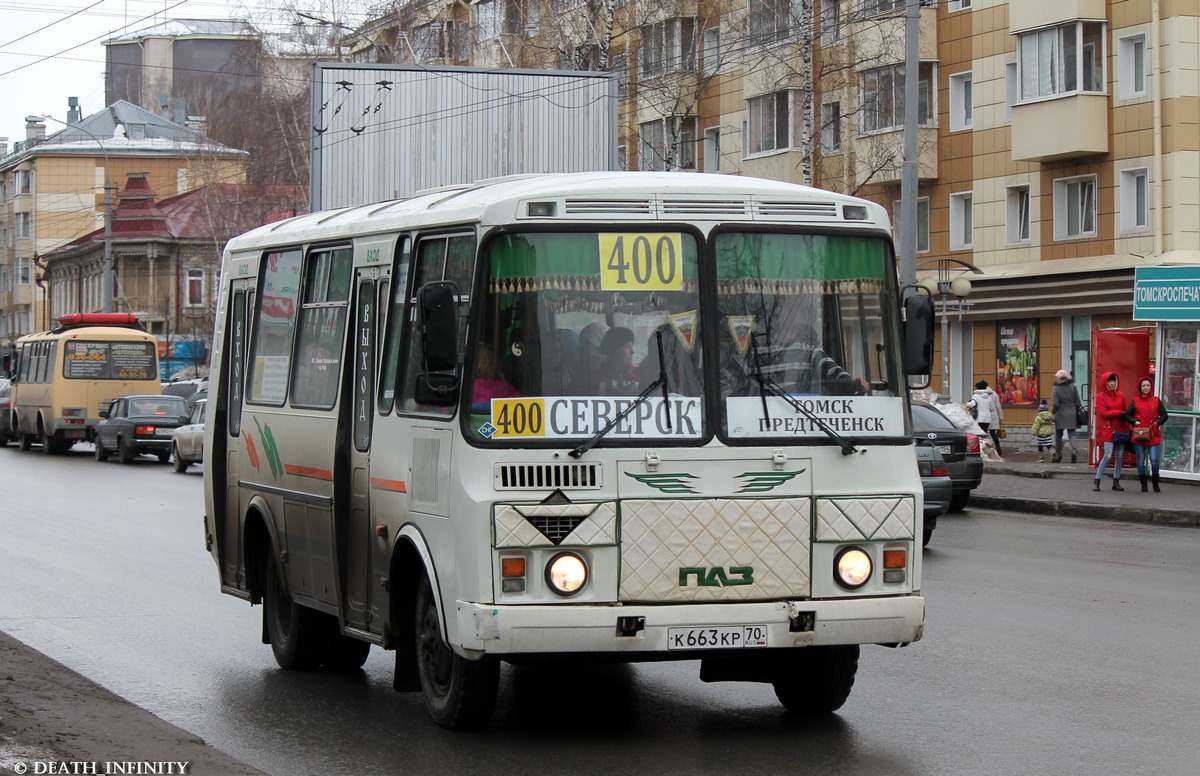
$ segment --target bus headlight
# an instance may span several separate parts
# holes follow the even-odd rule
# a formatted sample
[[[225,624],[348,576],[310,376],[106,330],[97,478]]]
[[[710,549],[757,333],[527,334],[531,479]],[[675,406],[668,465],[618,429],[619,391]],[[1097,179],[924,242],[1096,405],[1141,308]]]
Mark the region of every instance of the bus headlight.
[[[834,572],[835,581],[843,588],[852,590],[862,587],[870,578],[872,571],[872,562],[870,556],[862,549],[854,546],[844,548],[836,554],[834,561]]]
[[[586,584],[588,576],[588,569],[582,558],[574,553],[565,552],[557,555],[551,559],[546,568],[546,580],[552,590],[559,595],[568,596],[575,594]]]

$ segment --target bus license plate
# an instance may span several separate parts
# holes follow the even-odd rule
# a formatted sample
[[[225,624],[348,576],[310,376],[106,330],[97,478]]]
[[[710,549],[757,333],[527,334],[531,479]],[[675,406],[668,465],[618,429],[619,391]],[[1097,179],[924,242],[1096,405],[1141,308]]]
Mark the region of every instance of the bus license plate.
[[[762,647],[767,647],[767,625],[745,625],[743,626],[725,626],[694,628],[668,628],[668,649],[720,649]]]

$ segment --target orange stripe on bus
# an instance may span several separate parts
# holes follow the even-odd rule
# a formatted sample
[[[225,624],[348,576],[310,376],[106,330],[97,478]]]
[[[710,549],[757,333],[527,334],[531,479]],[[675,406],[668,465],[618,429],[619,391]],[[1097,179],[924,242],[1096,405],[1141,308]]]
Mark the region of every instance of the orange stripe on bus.
[[[284,469],[286,473],[295,475],[328,481],[332,481],[333,477],[331,470],[326,470],[308,467],[292,465],[285,465]]]
[[[393,491],[407,493],[406,483],[402,481],[377,478],[371,478],[371,486],[377,489]]]

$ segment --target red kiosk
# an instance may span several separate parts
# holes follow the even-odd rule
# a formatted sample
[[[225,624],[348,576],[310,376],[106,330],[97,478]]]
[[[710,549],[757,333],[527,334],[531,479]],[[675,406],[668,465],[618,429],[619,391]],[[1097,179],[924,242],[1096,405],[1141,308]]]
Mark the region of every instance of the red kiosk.
[[[1089,397],[1089,467],[1095,470],[1103,456],[1103,443],[1097,443],[1096,435],[1097,427],[1095,416],[1096,392],[1104,387],[1100,376],[1108,372],[1116,372],[1119,378],[1118,388],[1131,400],[1140,378],[1153,372],[1150,356],[1150,330],[1145,328],[1132,329],[1097,329],[1092,332],[1092,370]],[[1127,444],[1122,467],[1136,466],[1136,456]]]

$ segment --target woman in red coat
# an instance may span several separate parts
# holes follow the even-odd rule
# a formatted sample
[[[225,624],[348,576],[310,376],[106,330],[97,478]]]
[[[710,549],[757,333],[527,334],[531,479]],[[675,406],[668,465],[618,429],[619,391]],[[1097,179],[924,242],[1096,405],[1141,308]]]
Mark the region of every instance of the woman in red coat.
[[[1152,377],[1145,376],[1138,382],[1138,391],[1128,407],[1128,415],[1132,418],[1134,427],[1149,427],[1149,438],[1144,441],[1133,440],[1137,456],[1138,472],[1142,492],[1147,492],[1147,482],[1146,459],[1150,461],[1150,477],[1154,492],[1160,492],[1159,479],[1160,450],[1161,438],[1160,426],[1166,422],[1168,415],[1159,398],[1154,394]]]
[[[1120,483],[1120,478],[1125,446],[1130,440],[1131,427],[1126,418],[1128,403],[1124,394],[1118,388],[1118,375],[1114,372],[1106,372],[1101,379],[1102,385],[1095,398],[1095,405],[1098,429],[1098,441],[1104,442],[1104,452],[1102,460],[1099,464],[1093,485],[1093,490],[1098,491],[1105,468],[1115,452],[1112,490],[1124,491]]]

